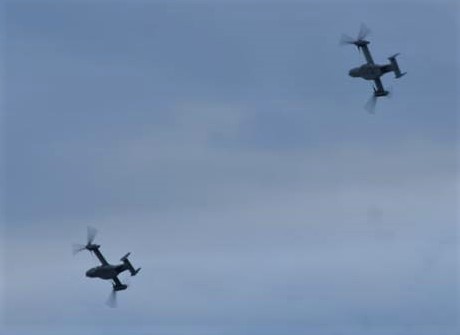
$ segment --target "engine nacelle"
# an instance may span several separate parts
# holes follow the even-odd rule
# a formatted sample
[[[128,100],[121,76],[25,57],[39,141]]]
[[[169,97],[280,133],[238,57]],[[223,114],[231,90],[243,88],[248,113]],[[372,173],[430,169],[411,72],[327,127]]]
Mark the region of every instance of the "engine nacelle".
[[[128,287],[128,286],[124,284],[119,284],[121,285],[115,285],[113,286],[113,290],[116,291],[126,290]]]

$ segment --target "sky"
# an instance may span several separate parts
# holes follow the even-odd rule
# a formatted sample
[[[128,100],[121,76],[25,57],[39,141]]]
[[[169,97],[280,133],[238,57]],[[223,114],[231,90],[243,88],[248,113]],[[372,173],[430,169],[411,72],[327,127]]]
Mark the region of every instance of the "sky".
[[[1,334],[22,335],[62,334],[255,335],[289,334],[346,335],[453,335],[459,333],[457,153],[459,53],[459,8],[455,1],[326,1],[19,1],[6,1],[3,6],[2,160],[1,290]],[[363,107],[373,90],[370,82],[348,76],[348,70],[365,61],[355,48],[338,46],[342,32],[355,36],[362,22],[372,28],[370,49],[377,64],[398,51],[400,68],[409,74],[398,80],[388,73],[382,83],[393,92],[391,98],[379,100],[375,114],[368,114]],[[115,263],[129,250],[133,264],[143,268],[137,277],[122,276],[131,286],[119,294],[119,307],[110,310],[104,303],[111,289],[109,282],[84,277],[86,270],[98,263],[89,253],[71,254],[72,243],[84,242],[88,224],[100,230],[96,240],[107,259]]]

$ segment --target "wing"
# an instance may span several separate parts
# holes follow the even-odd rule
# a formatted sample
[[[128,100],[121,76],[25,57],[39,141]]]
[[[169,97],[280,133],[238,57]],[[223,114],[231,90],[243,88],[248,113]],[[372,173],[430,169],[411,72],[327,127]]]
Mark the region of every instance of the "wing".
[[[374,80],[375,85],[374,89],[375,93],[385,93],[385,91],[382,83],[380,79],[378,78]]]
[[[123,286],[123,285],[120,280],[119,280],[117,276],[116,276],[112,279],[115,285],[115,287],[119,287]]]
[[[113,290],[115,291],[119,291],[127,289],[129,287],[125,284],[122,284],[120,280],[119,280],[117,276],[116,275],[113,279],[112,277],[113,283]]]
[[[99,250],[99,248],[96,248],[92,250],[96,256],[102,264],[103,265],[108,265],[108,263],[102,254]]]
[[[363,53],[367,63],[370,64],[374,64],[374,62],[372,58],[371,54],[367,45],[364,45],[360,47]]]

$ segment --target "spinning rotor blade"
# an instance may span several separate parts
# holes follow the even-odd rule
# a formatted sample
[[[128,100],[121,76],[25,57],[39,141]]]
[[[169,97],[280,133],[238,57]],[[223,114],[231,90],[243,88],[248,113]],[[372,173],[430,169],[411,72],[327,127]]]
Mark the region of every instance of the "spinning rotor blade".
[[[342,34],[339,44],[341,45],[354,44],[355,40],[355,39],[350,36],[346,34]]]
[[[86,249],[91,250],[87,248],[93,243],[93,242],[97,234],[97,230],[96,229],[92,227],[88,227],[87,230],[87,243],[86,245],[80,244],[73,244],[73,254],[75,255],[81,251]]]
[[[364,107],[369,113],[374,114],[375,114],[375,110],[377,102],[379,96],[376,96],[374,92],[365,105]],[[386,92],[386,95],[382,96],[379,97],[382,97],[391,98],[392,96],[392,88],[388,88]]]
[[[366,25],[362,24],[361,23],[360,29],[356,38],[354,38],[346,34],[342,34],[340,41],[340,45],[355,44],[356,46],[358,42],[362,41],[369,35],[371,31]]]
[[[370,33],[371,31],[366,25],[362,23],[360,27],[359,34],[358,32],[357,40],[362,40],[366,38]]]
[[[375,110],[377,101],[377,95],[376,97],[373,93],[372,95],[366,103],[364,107],[368,113],[373,114],[375,114]]]
[[[117,291],[114,290],[116,289],[113,289],[106,303],[109,307],[113,308],[117,307]]]
[[[91,227],[88,226],[87,231],[87,241],[88,245],[92,244],[97,234],[97,230],[95,228]]]
[[[108,299],[107,300],[106,304],[110,307],[113,308],[117,307],[117,294],[118,290],[115,288],[117,288],[114,283],[113,286],[113,287]],[[121,289],[125,289],[130,286],[129,285],[129,284],[125,282],[122,284],[127,286],[126,287]]]
[[[86,249],[86,246],[82,244],[73,244],[72,249],[74,257],[77,253],[78,253]]]

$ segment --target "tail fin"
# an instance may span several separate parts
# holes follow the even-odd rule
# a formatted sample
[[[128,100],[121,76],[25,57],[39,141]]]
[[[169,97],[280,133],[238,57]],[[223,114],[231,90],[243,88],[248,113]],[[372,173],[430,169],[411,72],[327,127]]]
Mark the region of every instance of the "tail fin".
[[[400,78],[406,74],[408,72],[401,72],[398,64],[396,60],[396,57],[400,54],[398,53],[388,58],[390,60],[392,68],[392,70],[395,74],[396,79],[397,78]]]
[[[131,263],[128,258],[130,254],[131,253],[128,253],[120,259],[125,265],[128,270],[130,271],[131,275],[131,276],[135,276],[141,269],[142,268],[135,269]]]

